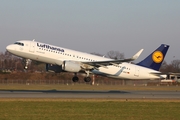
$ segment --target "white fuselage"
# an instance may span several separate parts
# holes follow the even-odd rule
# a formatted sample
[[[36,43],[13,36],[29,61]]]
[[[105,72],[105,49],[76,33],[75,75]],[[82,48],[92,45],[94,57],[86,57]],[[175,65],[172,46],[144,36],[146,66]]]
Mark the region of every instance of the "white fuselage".
[[[106,61],[111,60],[111,59],[94,55],[82,52],[80,52],[72,50],[65,48],[55,46],[47,44],[34,41],[24,40],[22,41],[18,41],[24,43],[23,46],[15,44],[14,44],[7,46],[7,49],[12,53],[18,56],[25,58],[43,62],[46,63],[58,65],[61,65],[63,62],[64,61],[70,60],[82,62],[89,61]],[[126,79],[155,79],[164,78],[163,76],[159,76],[151,74],[149,73],[155,73],[155,72],[159,73],[161,72],[157,71],[147,68],[133,64],[124,62],[123,63],[115,65],[110,65],[106,67],[100,67],[91,71],[92,73],[106,76],[115,78]]]

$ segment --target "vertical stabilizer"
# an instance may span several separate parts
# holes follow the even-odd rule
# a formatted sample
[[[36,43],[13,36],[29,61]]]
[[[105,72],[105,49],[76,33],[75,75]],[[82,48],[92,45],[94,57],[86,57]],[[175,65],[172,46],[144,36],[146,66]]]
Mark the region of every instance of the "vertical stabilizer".
[[[169,47],[169,45],[164,44],[160,44],[162,45],[158,48],[143,60],[137,64],[137,65],[145,67],[159,71],[159,70],[164,59]]]

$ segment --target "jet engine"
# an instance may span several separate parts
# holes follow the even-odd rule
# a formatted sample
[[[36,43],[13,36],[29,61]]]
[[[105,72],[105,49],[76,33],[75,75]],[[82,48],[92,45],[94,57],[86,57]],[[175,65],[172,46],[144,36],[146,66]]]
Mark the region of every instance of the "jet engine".
[[[69,72],[72,72],[76,73],[80,71],[81,69],[80,63],[79,62],[71,61],[64,61],[62,65],[62,70]]]

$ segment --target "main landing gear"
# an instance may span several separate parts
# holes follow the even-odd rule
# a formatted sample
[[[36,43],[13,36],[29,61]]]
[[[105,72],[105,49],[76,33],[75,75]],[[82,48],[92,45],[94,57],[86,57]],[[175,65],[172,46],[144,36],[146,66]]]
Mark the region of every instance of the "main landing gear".
[[[89,77],[89,71],[85,71],[87,75],[86,76],[85,78],[84,76],[84,81],[86,82],[90,82],[91,81],[91,77]],[[78,76],[77,78],[77,73],[74,73],[74,77],[72,79],[73,82],[78,82],[79,80]]]
[[[79,78],[75,75],[72,79],[73,82],[78,82],[79,80]],[[84,81],[86,82],[90,82],[91,81],[91,77],[84,77]]]
[[[74,77],[72,79],[73,82],[78,82],[79,80],[78,76],[77,78],[77,73],[74,73]]]
[[[91,81],[91,77],[85,77],[84,80],[86,82],[90,82]]]
[[[86,82],[90,82],[91,80],[91,78],[89,76],[89,71],[85,71],[87,76],[84,78],[85,83]]]

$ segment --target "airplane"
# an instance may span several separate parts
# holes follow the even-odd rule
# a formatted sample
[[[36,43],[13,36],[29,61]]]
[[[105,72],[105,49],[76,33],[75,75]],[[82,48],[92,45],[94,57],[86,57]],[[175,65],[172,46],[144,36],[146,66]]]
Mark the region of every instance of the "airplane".
[[[73,50],[44,43],[33,40],[21,40],[17,41],[13,44],[6,46],[6,50],[15,55],[26,59],[26,62],[25,69],[27,69],[29,59],[46,63],[46,68],[48,71],[61,72],[70,72],[74,73],[74,75],[72,79],[73,82],[77,82],[79,79],[77,75],[77,73],[82,73],[80,72],[86,73],[86,77],[84,79],[85,82],[90,82],[91,80],[90,74],[92,74],[104,76],[113,78],[124,79],[136,79],[140,80],[145,79],[162,79],[166,78],[166,75],[162,74],[159,70],[161,65],[168,50],[169,46],[170,45],[163,44],[143,60],[140,62],[136,64],[132,64],[131,62],[135,60],[139,57],[143,50],[143,49],[139,50],[133,57],[127,59],[123,59],[117,60],[103,57],[90,54]]]

